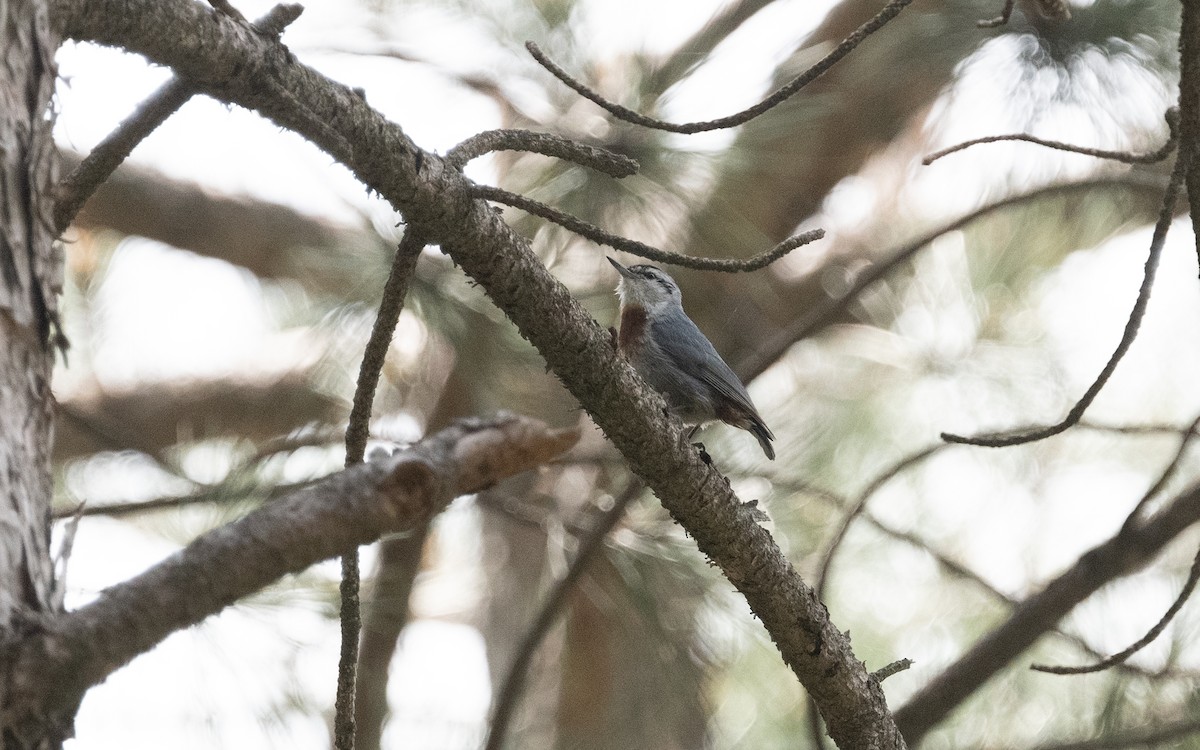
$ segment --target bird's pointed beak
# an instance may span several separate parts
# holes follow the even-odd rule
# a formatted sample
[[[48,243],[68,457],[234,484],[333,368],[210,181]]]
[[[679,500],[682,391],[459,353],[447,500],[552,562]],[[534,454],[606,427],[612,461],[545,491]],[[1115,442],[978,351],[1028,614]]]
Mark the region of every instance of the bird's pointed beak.
[[[630,271],[612,258],[608,256],[606,258],[615,269],[624,277],[632,277],[633,275]]]

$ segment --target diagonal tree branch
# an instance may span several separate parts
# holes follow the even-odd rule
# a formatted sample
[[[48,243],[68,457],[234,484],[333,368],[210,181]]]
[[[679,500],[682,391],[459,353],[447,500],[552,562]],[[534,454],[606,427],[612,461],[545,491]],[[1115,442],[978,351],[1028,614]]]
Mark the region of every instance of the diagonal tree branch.
[[[896,711],[896,719],[907,741],[916,745],[932,727],[1051,628],[1075,607],[1109,582],[1134,572],[1153,559],[1165,546],[1186,529],[1200,520],[1200,485],[1193,485],[1164,509],[1134,529],[1120,532],[1080,557],[1074,565],[1051,582],[1041,591],[1022,602],[1005,622],[983,638]]]
[[[282,126],[302,134],[344,164],[369,188],[387,198],[409,223],[450,256],[512,320],[683,527],[745,597],[770,634],[786,662],[815,699],[837,744],[849,748],[899,748],[905,745],[889,715],[882,689],[853,654],[848,637],[834,626],[812,589],[802,580],[751,509],[743,506],[722,476],[686,443],[680,424],[664,415],[664,404],[615,353],[608,335],[546,270],[527,246],[485,203],[471,199],[468,181],[434,154],[419,149],[397,125],[387,122],[348,87],[332,82],[234,23],[201,15],[202,7],[182,0],[60,0],[54,6],[61,28],[70,36],[123,47],[170,66],[215,98],[252,108]]]
[[[1156,639],[1178,613],[1191,596],[1200,577],[1200,552],[1194,558],[1189,574],[1180,593],[1164,615],[1149,629],[1145,635],[1123,650],[1092,664],[1080,666],[1058,666],[1037,664],[1031,665],[1031,669],[1042,672],[1063,675],[1076,675],[1101,671],[1120,664]]]
[[[463,420],[411,448],[386,459],[352,467],[288,497],[267,504],[239,520],[204,535],[147,572],[111,588],[90,604],[46,623],[6,654],[12,666],[0,723],[17,733],[38,736],[45,723],[69,715],[85,691],[177,630],[195,624],[281,577],[393,532],[412,529],[445,508],[454,497],[476,491],[545,462],[570,448],[579,438],[578,430],[554,430],[538,421],[510,414],[493,418]]]

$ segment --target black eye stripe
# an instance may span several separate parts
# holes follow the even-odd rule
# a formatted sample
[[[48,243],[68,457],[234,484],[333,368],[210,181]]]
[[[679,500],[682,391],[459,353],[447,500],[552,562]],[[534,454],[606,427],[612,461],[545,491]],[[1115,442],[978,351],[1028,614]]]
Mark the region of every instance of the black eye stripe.
[[[673,291],[676,288],[674,284],[661,270],[654,266],[644,265],[639,265],[631,266],[629,270],[644,278],[655,282],[669,292]]]

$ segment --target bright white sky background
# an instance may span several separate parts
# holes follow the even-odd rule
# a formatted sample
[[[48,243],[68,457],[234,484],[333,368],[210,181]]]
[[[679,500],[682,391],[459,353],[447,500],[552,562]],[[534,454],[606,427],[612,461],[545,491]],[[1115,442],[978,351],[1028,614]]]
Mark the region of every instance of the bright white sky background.
[[[78,718],[72,749],[328,748],[327,717],[289,709],[287,695],[331,711],[338,644],[335,623],[310,603],[267,593],[251,607],[238,607],[174,637],[88,694]],[[102,299],[105,345],[91,355],[96,375],[108,388],[133,387],[141,379],[217,375],[248,368],[281,371],[304,357],[303,342],[276,331],[255,283],[224,264],[132,239],[114,261]],[[364,29],[373,18],[355,2],[312,1],[283,39],[300,59],[341,82],[366,89],[368,100],[424,147],[441,153],[470,134],[500,125],[493,103],[450,82],[428,66],[328,52],[333,49],[401,48],[465,73],[488,66],[486,49],[432,10],[397,11],[392,29]],[[223,193],[274,200],[338,222],[356,223],[365,209],[382,229],[394,224],[394,215],[316,148],[245,111],[197,97],[139,147],[132,160]],[[406,632],[391,685],[393,705],[403,705],[385,736],[385,745],[410,748],[473,747],[489,700],[481,641],[473,629],[454,621],[474,598],[471,550],[448,550],[419,584],[414,622]],[[938,468],[956,481],[921,490],[981,522],[968,525],[975,566],[1003,588],[1021,586],[1031,568],[1047,576],[1108,533],[1147,482],[1141,474],[1082,470],[1052,478],[1064,500],[1046,518],[1030,498],[1014,498],[1004,510],[972,503],[970,485],[992,480],[949,455]],[[1165,254],[1159,287],[1135,350],[1096,406],[1111,421],[1152,417],[1185,424],[1200,407],[1194,384],[1200,369],[1194,323],[1200,311],[1190,227],[1177,223]],[[1132,302],[1150,232],[1146,228],[1068,262],[1049,276],[1034,314],[1050,322],[1048,348],[1082,389],[1111,351]],[[820,21],[829,1],[778,1],[739,31],[695,76],[672,92],[671,119],[706,119],[735,111],[759,99],[775,64]],[[88,46],[67,45],[60,53],[58,138],[63,145],[86,152],[168,76],[137,57]],[[910,189],[912,206],[932,219],[949,217],[984,201],[983,188],[1013,179],[1033,183],[1091,168],[1085,158],[1051,156],[1030,146],[994,145],[948,159],[922,173]],[[179,548],[160,528],[90,517],[79,528],[70,570],[68,606],[77,606]],[[595,0],[585,30],[589,49],[600,55],[636,49],[669,51],[724,4],[713,0]],[[991,46],[971,63],[968,81],[932,114],[936,145],[1014,129],[995,69],[1012,51]],[[1048,536],[1071,528],[1072,542],[1045,546],[1045,559],[1022,560],[988,542],[988,534],[1038,523]],[[144,485],[145,472],[94,471],[79,481],[102,500],[153,496],[165,487]],[[851,179],[836,192],[823,227],[851,229],[869,213],[873,187]],[[1120,131],[1102,132],[1077,113],[1060,109],[1039,134],[1091,145],[1121,147]],[[903,333],[939,345],[965,334],[948,321],[924,320],[918,314],[897,324]],[[1110,624],[1114,648],[1141,634],[1140,620],[1125,627],[1110,609],[1091,607]],[[447,537],[469,537],[476,520],[461,502],[439,521],[457,529]],[[1161,612],[1175,592],[1147,586],[1146,607]],[[87,386],[79,372],[59,372],[59,393]],[[719,149],[729,133],[689,140],[696,149]],[[259,17],[271,4],[248,0],[236,3],[248,18]],[[941,242],[950,266],[961,242],[952,235]],[[338,568],[332,562],[304,574],[333,580]],[[954,654],[926,653],[917,663],[933,667]],[[298,681],[281,691],[285,664],[293,665]],[[487,180],[487,161],[481,159],[473,176]],[[1144,112],[1161,112],[1157,99]],[[1145,117],[1127,123],[1146,128]]]

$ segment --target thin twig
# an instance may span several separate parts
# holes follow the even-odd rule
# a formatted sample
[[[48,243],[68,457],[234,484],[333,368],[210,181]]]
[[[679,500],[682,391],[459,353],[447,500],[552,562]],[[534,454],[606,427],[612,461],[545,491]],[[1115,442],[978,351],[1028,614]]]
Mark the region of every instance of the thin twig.
[[[1078,605],[1112,580],[1131,574],[1151,561],[1165,546],[1200,520],[1200,484],[1193,484],[1129,534],[1116,534],[1083,554],[1068,568],[1018,605],[1004,622],[993,629],[916,692],[907,702],[895,711],[896,720],[906,738],[914,746],[955,707],[960,705],[992,676],[1009,664]]]
[[[925,157],[921,163],[927,166],[946,156],[980,144],[1008,141],[1023,141],[1057,150],[1080,154],[1098,158],[1114,160],[1129,164],[1152,164],[1164,160],[1178,144],[1180,113],[1176,106],[1167,110],[1165,117],[1169,130],[1168,140],[1155,151],[1139,154],[1123,151],[1106,150],[1080,146],[1058,141],[1043,139],[1026,133],[990,136],[972,139],[933,153]]]
[[[898,673],[910,669],[914,662],[910,659],[904,658],[893,662],[880,669],[875,671],[871,675],[877,682],[881,682]]]
[[[871,513],[863,513],[864,520],[879,531],[896,540],[904,542],[928,555],[949,575],[972,583],[1008,607],[1016,607],[1021,602],[997,588],[979,574],[933,547],[931,543],[915,534],[892,527]],[[1133,665],[1121,664],[1119,668],[1131,675],[1150,678],[1173,677],[1194,680],[1198,678],[1197,673],[1175,669],[1151,671]],[[1080,635],[1055,626],[1051,631],[1082,651],[1098,659],[1105,656]]]
[[[511,666],[497,692],[491,721],[483,750],[497,750],[501,747],[523,691],[530,663],[539,646],[555,623],[574,586],[604,543],[607,536],[623,516],[626,508],[641,492],[644,484],[635,478],[614,502],[613,506],[604,513],[581,541],[576,554],[562,578],[554,584],[518,647]]]
[[[941,443],[930,446],[907,455],[879,474],[848,507],[837,530],[833,534],[822,556],[821,563],[814,583],[814,587],[819,597],[823,600],[825,596],[825,589],[834,556],[840,547],[852,522],[863,513],[871,497],[887,483],[904,471],[941,451],[949,443]]]
[[[1011,609],[1020,603],[1017,599],[1002,591],[984,577],[939,550],[929,541],[912,532],[898,529],[867,510],[861,514],[864,521],[886,536],[906,544],[929,555],[944,572],[953,577],[970,583]],[[796,483],[773,477],[768,477],[775,486],[790,491],[805,492],[843,510],[850,507],[852,501],[838,494],[802,483]],[[1136,666],[1122,664],[1118,667],[1130,674],[1148,678],[1175,677],[1187,679],[1198,679],[1195,673],[1172,670],[1152,672]],[[1060,636],[1082,651],[1098,659],[1105,657],[1081,636],[1056,626],[1051,631]],[[1179,432],[1178,428],[1170,428],[1168,432]]]
[[[607,246],[657,262],[700,270],[727,272],[749,272],[764,268],[795,249],[825,237],[823,229],[815,229],[787,238],[772,249],[743,260],[696,257],[663,250],[608,232],[572,215],[521,195],[495,187],[483,185],[471,185],[471,193],[476,197],[513,206],[553,222],[598,244]]]
[[[1091,190],[1102,187],[1127,187],[1132,190],[1161,192],[1165,186],[1160,179],[1138,179],[1129,175],[1090,178],[1082,181],[1050,185],[1008,197],[976,209],[915,239],[884,255],[884,259],[858,274],[851,288],[839,297],[827,301],[802,318],[773,336],[764,344],[758,347],[736,367],[736,371],[749,383],[785,354],[791,346],[833,323],[867,289],[885,278],[940,236],[959,230],[992,213],[1057,195]]]
[[[190,82],[176,75],[156,91],[85,157],[82,161],[56,188],[56,200],[54,215],[58,234],[66,229],[87,200],[129,155],[134,148],[195,94],[196,90]],[[278,37],[284,29],[301,15],[303,7],[297,4],[281,4],[274,7],[253,25],[267,36]]]
[[[1030,665],[1032,670],[1053,674],[1070,675],[1098,672],[1123,662],[1157,638],[1171,621],[1190,597],[1200,577],[1200,550],[1193,561],[1189,574],[1179,595],[1160,620],[1140,639],[1122,651],[1091,665],[1074,667],[1056,666],[1038,664]]]
[[[580,143],[571,139],[552,134],[518,129],[496,129],[482,132],[469,137],[446,152],[445,161],[452,167],[460,170],[473,159],[495,151],[524,151],[563,159],[617,178],[627,177],[637,173],[639,166],[636,160],[609,150]]]
[[[378,314],[363,355],[346,434],[346,467],[362,462],[368,437],[371,411],[378,382],[403,306],[409,282],[420,254],[426,243],[424,238],[410,226],[401,241],[383,291]],[[361,626],[359,594],[360,577],[358,551],[356,547],[342,556],[340,588],[341,614],[341,640],[335,708],[334,747],[338,750],[353,750],[355,733],[354,701],[359,632]]]
[[[939,452],[947,443],[930,446],[904,457],[876,476],[855,500],[845,505],[846,511],[839,526],[826,546],[814,583],[814,588],[819,599],[825,601],[825,589],[834,556],[840,547],[853,521],[865,511],[868,501],[881,487],[906,469]],[[810,696],[808,703],[809,728],[814,747],[825,748],[827,744],[820,713]]]
[[[1129,533],[1139,518],[1140,513],[1147,503],[1160,493],[1164,487],[1176,473],[1182,462],[1191,441],[1200,427],[1200,415],[1181,434],[1180,443],[1176,452],[1171,460],[1160,474],[1158,478],[1145,493],[1128,515],[1121,528],[1121,533]]]
[[[1133,344],[1148,306],[1155,277],[1180,190],[1191,160],[1192,150],[1190,144],[1182,144],[1176,156],[1176,160],[1163,199],[1144,268],[1143,277],[1137,298],[1128,318],[1123,334],[1114,352],[1093,383],[1063,419],[1057,423],[1032,430],[966,436],[943,432],[940,437],[948,442],[990,447],[1003,447],[1034,442],[1062,433],[1077,423],[1106,384],[1120,362]]]
[[[739,113],[714,120],[677,124],[646,116],[608,100],[572,76],[546,56],[534,42],[527,42],[526,47],[532,56],[555,77],[582,96],[597,104],[618,118],[636,125],[668,132],[690,134],[734,127],[745,123],[766,112],[790,98],[810,83],[818,78],[903,10],[913,0],[891,0],[880,12],[853,32],[833,50],[814,65],[759,103]]]

